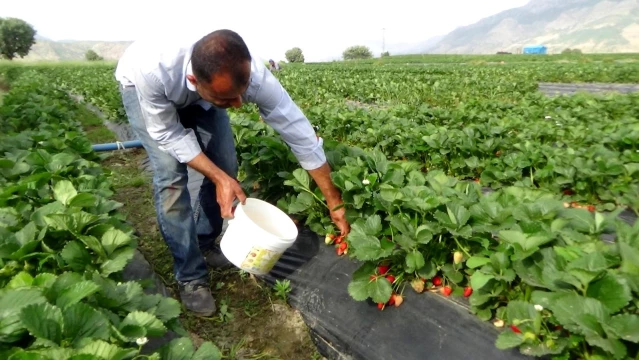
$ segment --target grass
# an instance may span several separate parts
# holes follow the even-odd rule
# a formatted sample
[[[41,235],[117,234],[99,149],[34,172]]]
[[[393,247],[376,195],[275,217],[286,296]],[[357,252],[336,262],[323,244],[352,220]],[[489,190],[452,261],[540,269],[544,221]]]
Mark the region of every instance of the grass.
[[[307,328],[300,315],[269,287],[246,273],[235,269],[223,271],[210,271],[211,290],[216,299],[218,310],[211,318],[197,318],[184,309],[181,321],[197,346],[203,341],[212,341],[223,351],[226,359],[262,359],[266,360],[285,359],[322,359],[312,342]],[[102,166],[111,173],[115,194],[114,200],[121,202],[124,206],[120,209],[139,234],[139,248],[174,297],[179,300],[177,286],[173,273],[173,262],[171,254],[158,229],[152,197],[151,175],[140,168],[140,163],[147,158],[145,151],[140,149],[114,151],[106,154]],[[104,126],[101,119],[82,105],[79,116],[89,139],[93,143],[111,142],[116,140],[115,135]]]

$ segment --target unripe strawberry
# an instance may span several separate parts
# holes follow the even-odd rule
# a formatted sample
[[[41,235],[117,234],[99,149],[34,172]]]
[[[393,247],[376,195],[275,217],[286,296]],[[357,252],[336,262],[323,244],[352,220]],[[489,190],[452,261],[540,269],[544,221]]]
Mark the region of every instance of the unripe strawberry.
[[[327,234],[325,238],[325,244],[329,245],[333,243],[335,236],[332,234]]]
[[[393,294],[394,300],[394,305],[395,307],[399,307],[403,302],[403,297],[401,295],[397,294],[395,294],[394,296]]]
[[[463,259],[463,255],[460,251],[456,251],[454,254],[453,259],[455,264],[457,264],[461,263]]]
[[[422,293],[424,290],[424,281],[420,279],[414,279],[411,283],[412,288],[418,293]]]

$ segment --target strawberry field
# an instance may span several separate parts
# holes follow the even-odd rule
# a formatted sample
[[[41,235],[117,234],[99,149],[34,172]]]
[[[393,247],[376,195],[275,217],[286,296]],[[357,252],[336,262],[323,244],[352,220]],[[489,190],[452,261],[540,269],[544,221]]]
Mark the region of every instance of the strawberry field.
[[[568,359],[638,358],[639,333],[639,157],[639,94],[583,94],[550,98],[536,90],[538,82],[584,82],[639,83],[639,64],[602,62],[410,65],[398,63],[312,64],[286,67],[276,75],[311,121],[324,141],[335,184],[341,189],[352,230],[346,239],[335,233],[320,193],[284,143],[260,117],[254,105],[231,111],[244,188],[254,196],[271,201],[323,238],[344,261],[357,261],[359,268],[345,284],[353,301],[366,301],[391,317],[404,301],[420,301],[419,294],[428,291],[463,299],[477,317],[501,329],[495,345],[501,349],[518,348],[523,354]],[[55,86],[55,90],[14,86],[4,100],[3,133],[23,132],[3,142],[3,213],[2,278],[1,304],[24,291],[40,292],[43,296],[24,295],[39,302],[31,304],[47,322],[69,306],[88,313],[87,303],[96,308],[112,326],[92,341],[113,341],[121,347],[136,334],[151,334],[177,315],[150,299],[131,306],[100,301],[119,288],[107,279],[129,260],[135,238],[115,213],[117,205],[109,202],[108,179],[101,177],[97,159],[81,136],[76,134],[77,124],[59,120],[73,117],[62,110],[67,100],[60,90],[81,95],[115,121],[125,121],[111,65],[67,66],[5,67],[3,76],[13,82],[28,70],[31,78]],[[48,329],[36,332],[20,307],[14,309],[10,340],[23,344],[34,339],[38,346],[78,347],[73,335]],[[62,281],[67,292],[77,287],[76,301],[59,300]],[[131,286],[118,290],[124,294],[136,290]],[[138,326],[127,335],[124,325]],[[43,103],[36,108],[14,105]]]

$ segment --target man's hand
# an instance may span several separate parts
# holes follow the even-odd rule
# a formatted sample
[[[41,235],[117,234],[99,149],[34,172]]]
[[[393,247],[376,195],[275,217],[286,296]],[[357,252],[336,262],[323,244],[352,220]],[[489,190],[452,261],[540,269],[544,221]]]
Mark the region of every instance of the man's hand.
[[[199,153],[194,159],[187,163],[188,165],[204,175],[212,181],[216,186],[216,199],[219,204],[222,218],[233,218],[232,209],[233,203],[236,197],[244,205],[246,200],[246,195],[237,181],[228,175],[213,163],[204,153]]]
[[[331,169],[327,162],[320,167],[309,172],[324,195],[327,201],[327,205],[330,211],[331,218],[340,231],[340,235],[346,236],[350,231],[350,226],[345,217],[345,208],[341,207],[335,211],[334,209],[343,203],[340,192],[334,185],[330,176]]]
[[[217,201],[220,207],[221,217],[229,219],[233,218],[232,209],[233,203],[236,197],[244,205],[246,200],[246,195],[237,181],[227,175],[226,177],[215,182],[216,188],[216,193]]]

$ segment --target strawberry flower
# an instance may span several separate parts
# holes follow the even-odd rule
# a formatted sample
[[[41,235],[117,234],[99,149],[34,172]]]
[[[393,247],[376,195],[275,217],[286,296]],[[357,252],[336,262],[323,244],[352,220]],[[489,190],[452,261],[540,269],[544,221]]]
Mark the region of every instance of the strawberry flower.
[[[365,185],[369,185],[370,183],[371,182],[367,179],[365,179],[361,182]]]

